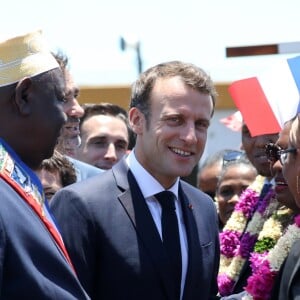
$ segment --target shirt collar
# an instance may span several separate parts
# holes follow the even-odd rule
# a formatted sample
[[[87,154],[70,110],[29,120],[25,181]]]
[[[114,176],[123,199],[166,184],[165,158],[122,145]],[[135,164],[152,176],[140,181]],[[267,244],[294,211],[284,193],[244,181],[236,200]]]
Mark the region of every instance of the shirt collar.
[[[160,192],[165,191],[164,187],[139,163],[136,157],[133,149],[128,156],[127,155],[126,161],[138,184],[145,199],[151,197]],[[177,199],[179,199],[178,198],[179,177],[177,179],[173,186],[170,188],[168,190],[174,193]]]
[[[33,170],[28,167],[21,159],[17,153],[10,146],[6,141],[1,138],[0,139],[0,143],[9,154],[12,159],[13,159],[15,167],[13,176],[17,176],[18,177],[18,181],[23,185],[29,184],[33,183],[37,188],[41,195],[42,193],[43,195],[43,190],[42,185],[38,177]]]

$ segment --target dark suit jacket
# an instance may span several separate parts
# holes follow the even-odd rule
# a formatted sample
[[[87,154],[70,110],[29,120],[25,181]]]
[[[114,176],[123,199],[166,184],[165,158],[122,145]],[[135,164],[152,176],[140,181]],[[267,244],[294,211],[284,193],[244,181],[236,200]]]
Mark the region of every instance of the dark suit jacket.
[[[93,299],[118,300],[126,299],[131,300],[153,300],[174,299],[171,279],[172,274],[166,265],[166,259],[162,246],[161,240],[147,205],[131,172],[123,159],[110,170],[81,182],[67,187],[58,192],[51,202],[53,211],[58,221],[64,240],[81,281],[83,285]],[[209,197],[197,189],[181,180],[179,193],[182,203],[182,208],[186,227],[189,251],[189,261],[183,300],[203,300],[211,298],[217,293],[216,279],[219,263],[219,251],[217,217],[214,205]]]
[[[30,207],[17,193],[14,189],[0,178],[0,299],[14,300],[21,299],[68,300],[89,299],[83,289],[71,268],[54,242],[52,237],[38,216],[33,211]]]
[[[272,299],[286,300],[289,299],[300,300],[300,240],[297,240],[292,247],[288,256],[285,262],[280,271],[280,273],[277,279],[277,283],[274,288],[273,295]]]

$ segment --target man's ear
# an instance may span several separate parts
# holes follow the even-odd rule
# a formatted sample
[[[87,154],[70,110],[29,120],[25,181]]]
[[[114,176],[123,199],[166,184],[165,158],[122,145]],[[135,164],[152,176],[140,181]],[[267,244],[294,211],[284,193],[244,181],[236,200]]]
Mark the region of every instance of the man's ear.
[[[300,128],[300,113],[297,114],[298,122],[298,128]]]
[[[18,111],[21,115],[25,116],[30,114],[31,110],[31,104],[29,100],[30,98],[30,94],[32,90],[32,81],[30,78],[26,77],[27,78],[24,78],[18,82],[15,91],[15,96],[14,101]]]
[[[140,110],[135,107],[134,107],[130,109],[128,114],[129,120],[130,125],[133,131],[137,134],[141,134],[145,125],[145,119],[144,114],[140,112]]]

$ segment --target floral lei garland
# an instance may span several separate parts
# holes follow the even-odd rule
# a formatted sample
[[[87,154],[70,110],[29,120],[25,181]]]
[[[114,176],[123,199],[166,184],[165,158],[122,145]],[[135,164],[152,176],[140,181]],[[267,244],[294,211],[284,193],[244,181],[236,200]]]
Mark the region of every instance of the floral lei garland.
[[[283,234],[282,233],[283,228],[281,228],[282,224],[281,220],[274,217],[270,218],[265,224],[257,243],[256,243],[255,248],[256,252],[253,252],[250,259],[252,271],[252,275],[248,279],[246,288],[247,294],[241,299],[246,300],[265,300],[270,299],[274,281],[284,260],[287,256],[295,240],[300,238],[300,215],[297,215],[294,219],[294,223],[289,225]],[[291,210],[287,213],[291,218]]]
[[[258,176],[253,184],[243,192],[230,218],[226,224],[222,233],[220,233],[221,253],[220,267],[219,271],[218,280],[219,291],[220,295],[225,296],[231,294],[235,283],[244,264],[252,251],[258,237],[258,234],[261,230],[265,221],[278,207],[278,201],[274,198],[275,192],[271,189],[263,199],[259,199],[259,192],[261,191],[263,184],[263,177]],[[255,207],[258,205],[255,212],[253,212],[253,207]],[[247,225],[247,223],[250,218],[250,221]]]

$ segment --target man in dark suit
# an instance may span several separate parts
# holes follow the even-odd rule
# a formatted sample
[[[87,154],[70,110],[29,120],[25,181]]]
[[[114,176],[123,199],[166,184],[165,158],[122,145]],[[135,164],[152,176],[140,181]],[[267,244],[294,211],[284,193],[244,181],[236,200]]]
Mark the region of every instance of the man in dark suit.
[[[300,298],[300,244],[300,240],[297,240],[293,245],[285,262],[280,271],[281,271],[279,277],[281,282],[277,282],[277,286],[278,290],[275,290],[274,294],[276,294],[273,299],[277,299],[281,300],[290,299],[299,300]]]
[[[201,191],[181,180],[179,176],[187,176],[198,162],[203,152],[207,136],[207,130],[215,107],[215,89],[209,76],[201,69],[191,64],[176,61],[157,65],[143,73],[133,86],[129,117],[130,124],[136,135],[136,144],[130,154],[104,173],[67,187],[59,191],[52,200],[52,207],[79,278],[92,299],[121,300],[161,300],[165,299],[176,300],[213,299],[217,292],[216,278],[219,264],[219,249],[217,216],[212,199]],[[161,199],[157,194],[166,190],[171,192],[173,199]],[[176,206],[166,214],[165,206],[166,202]],[[172,252],[168,252],[170,239],[175,245]],[[165,215],[172,215],[172,229],[168,233],[170,219]],[[177,256],[173,258],[175,251]]]
[[[65,102],[65,88],[63,76],[58,64],[47,48],[41,32],[37,31],[9,39],[0,43],[0,172],[0,276],[0,299],[63,299],[68,300],[89,299],[78,280],[73,266],[66,249],[50,215],[47,206],[41,184],[34,172],[43,160],[51,156],[56,145],[60,130],[67,117],[62,109]]]
[[[289,148],[283,158],[283,175],[293,196],[298,209],[300,209],[299,177],[299,172],[300,158],[299,154],[300,140],[300,115],[298,112],[296,116],[292,121],[288,142]],[[279,281],[277,285],[278,289],[274,294],[277,296],[276,292],[278,292],[278,297],[274,297],[274,299],[284,300],[285,299],[289,299],[300,300],[300,241],[298,238],[292,246],[290,251],[285,261],[280,270]]]

